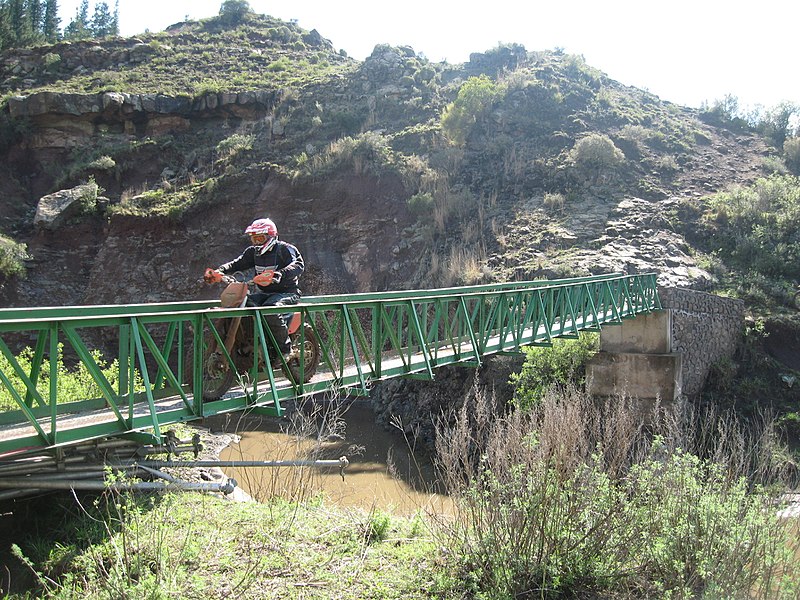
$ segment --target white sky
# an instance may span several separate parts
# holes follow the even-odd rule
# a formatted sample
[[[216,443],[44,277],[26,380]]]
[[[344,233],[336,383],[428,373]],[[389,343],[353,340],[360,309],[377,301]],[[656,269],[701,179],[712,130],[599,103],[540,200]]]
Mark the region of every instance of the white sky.
[[[665,100],[693,107],[731,95],[738,97],[740,108],[773,107],[783,101],[800,102],[800,79],[797,75],[798,63],[797,29],[800,18],[800,3],[795,0],[761,0],[757,3],[726,0],[502,0],[440,0],[389,2],[374,0],[248,0],[253,11],[287,20],[294,19],[306,30],[314,29],[350,56],[363,61],[377,44],[409,45],[432,61],[466,62],[471,52],[483,52],[503,43],[521,43],[528,51],[562,48],[569,53],[583,55],[587,63],[624,84],[646,89]],[[201,19],[217,15],[223,0],[119,0],[120,29],[124,36],[163,29],[186,18]],[[81,0],[59,0],[62,29],[74,17]],[[90,18],[96,0],[90,0]],[[106,0],[112,11],[115,0]]]

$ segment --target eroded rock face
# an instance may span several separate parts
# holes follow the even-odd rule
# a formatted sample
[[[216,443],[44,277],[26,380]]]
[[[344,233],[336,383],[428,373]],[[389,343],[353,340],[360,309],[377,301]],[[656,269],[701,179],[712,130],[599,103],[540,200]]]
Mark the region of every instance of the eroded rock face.
[[[282,92],[273,90],[256,90],[237,93],[209,93],[193,99],[185,96],[176,97],[158,94],[132,94],[117,92],[86,94],[43,92],[14,96],[8,99],[9,115],[13,118],[29,118],[35,126],[34,134],[30,136],[29,143],[32,148],[69,147],[80,145],[83,141],[112,129],[132,135],[145,135],[154,136],[190,130],[193,121],[208,120],[225,120],[231,118],[253,121],[264,118],[279,100]]]

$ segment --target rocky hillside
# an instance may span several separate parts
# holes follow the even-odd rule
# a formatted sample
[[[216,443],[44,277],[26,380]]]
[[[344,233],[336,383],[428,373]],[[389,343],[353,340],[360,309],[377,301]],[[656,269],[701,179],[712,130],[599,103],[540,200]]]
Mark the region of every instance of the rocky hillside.
[[[26,49],[0,55],[0,87],[4,93],[0,118],[0,233],[9,243],[24,244],[26,276],[0,274],[0,297],[4,306],[165,301],[207,297],[214,292],[197,283],[202,269],[237,255],[244,245],[243,229],[254,217],[269,216],[277,222],[282,236],[300,247],[308,265],[305,294],[351,292],[613,272],[657,272],[661,284],[713,290],[721,283],[706,249],[692,240],[703,197],[736,185],[747,186],[774,171],[778,152],[756,133],[711,125],[707,116],[615,81],[575,56],[508,45],[474,54],[466,64],[432,63],[409,47],[378,46],[363,63],[340,54],[322,35],[266,16],[251,15],[238,24],[215,19],[175,24],[163,33]],[[66,191],[88,183],[91,190],[63,212]],[[47,203],[60,208],[46,218],[41,209]]]

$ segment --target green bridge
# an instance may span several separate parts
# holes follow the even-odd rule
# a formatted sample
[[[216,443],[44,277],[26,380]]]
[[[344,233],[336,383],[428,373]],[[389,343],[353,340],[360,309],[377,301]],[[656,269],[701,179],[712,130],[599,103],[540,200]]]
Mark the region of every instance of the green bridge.
[[[302,318],[300,372],[295,378],[257,356],[265,356],[275,342],[263,320],[266,315],[286,311],[272,307],[222,309],[218,301],[173,302],[150,304],[0,309],[0,379],[4,400],[0,408],[0,458],[8,459],[106,437],[131,438],[144,444],[161,444],[163,426],[233,411],[255,410],[280,417],[288,400],[323,393],[367,394],[373,381],[396,377],[433,378],[436,367],[454,364],[477,366],[490,354],[517,352],[525,345],[550,345],[555,337],[567,338],[661,308],[654,274],[632,275],[614,274],[582,278],[518,282],[453,288],[307,297],[294,308]],[[238,317],[251,328],[255,348],[252,366],[242,369],[234,386],[218,400],[204,400],[202,350],[208,339],[222,340],[222,324]],[[64,364],[84,372],[93,382],[91,397],[63,397]],[[318,341],[319,363],[310,379],[302,371],[305,335]],[[233,366],[237,360],[225,351],[222,360]],[[19,351],[27,346],[24,360]]]

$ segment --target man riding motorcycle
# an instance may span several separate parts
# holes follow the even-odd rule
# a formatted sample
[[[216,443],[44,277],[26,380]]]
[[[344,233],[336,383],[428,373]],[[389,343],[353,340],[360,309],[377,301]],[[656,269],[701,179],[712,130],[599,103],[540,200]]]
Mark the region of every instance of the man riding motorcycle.
[[[299,278],[304,271],[304,261],[298,249],[293,245],[278,239],[277,227],[271,219],[261,218],[253,221],[244,231],[250,237],[251,245],[244,250],[240,256],[221,265],[216,270],[208,269],[204,277],[207,282],[220,281],[221,275],[253,268],[256,275],[273,273],[268,284],[258,283],[257,290],[248,296],[247,306],[280,306],[298,304],[300,297]],[[291,343],[288,332],[286,316],[282,315],[267,315],[267,323],[282,353],[287,357],[291,354]]]

